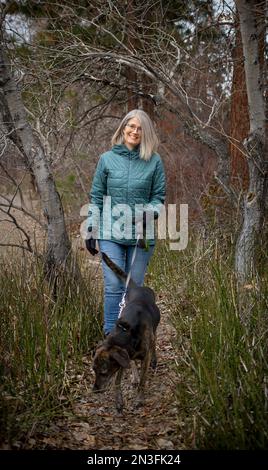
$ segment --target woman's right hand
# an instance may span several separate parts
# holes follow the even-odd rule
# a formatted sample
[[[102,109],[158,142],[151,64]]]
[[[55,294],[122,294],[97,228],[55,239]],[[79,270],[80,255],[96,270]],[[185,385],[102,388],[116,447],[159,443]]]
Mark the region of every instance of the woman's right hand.
[[[95,256],[98,252],[98,250],[96,248],[96,240],[92,238],[88,239],[86,239],[85,242],[87,250],[91,253],[92,256]]]

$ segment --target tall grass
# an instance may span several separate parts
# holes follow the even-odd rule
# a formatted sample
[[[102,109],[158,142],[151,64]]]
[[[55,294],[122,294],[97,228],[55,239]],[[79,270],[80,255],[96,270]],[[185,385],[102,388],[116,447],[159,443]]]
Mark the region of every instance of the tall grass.
[[[263,449],[268,447],[268,358],[267,354],[268,326],[267,318],[268,308],[268,286],[267,271],[261,279],[257,279],[243,288],[243,305],[239,300],[236,281],[232,268],[232,246],[214,241],[204,244],[198,238],[191,242],[184,252],[171,252],[166,245],[160,245],[151,267],[155,287],[166,295],[166,302],[170,310],[172,320],[177,332],[177,337],[174,346],[177,351],[176,369],[178,378],[177,388],[178,430],[188,448],[211,449]],[[250,322],[245,326],[240,320],[244,308],[251,312]]]
[[[36,262],[29,262],[24,257],[8,265],[3,260],[0,264],[0,303],[1,307],[0,328],[0,437],[7,439],[19,438],[27,433],[40,422],[45,421],[55,414],[69,398],[69,387],[74,370],[78,370],[81,365],[83,354],[88,352],[100,334],[100,326],[102,311],[100,293],[95,287],[90,276],[78,283],[69,278],[59,289],[57,300],[53,300],[43,275],[43,266]]]
[[[268,331],[267,319],[268,303],[268,286],[267,271],[262,271],[262,278],[254,279],[251,284],[244,286],[242,305],[233,271],[232,246],[229,242],[214,240],[202,242],[200,238],[190,241],[188,248],[182,252],[169,251],[168,244],[160,243],[150,265],[150,283],[163,297],[177,333],[174,345],[178,354],[174,367],[177,374],[177,386],[178,432],[186,448],[211,449],[263,449],[268,447],[268,363],[267,359]],[[100,334],[102,312],[100,291],[95,288],[89,273],[84,275],[84,282],[77,283],[70,279],[61,287],[57,301],[53,301],[43,274],[42,264],[28,262],[24,258],[7,266],[3,261],[0,266],[0,438],[12,440],[31,433],[35,426],[46,422],[54,415],[62,412],[64,404],[71,399],[70,388],[74,371],[79,371],[84,353],[88,352]],[[240,322],[244,308],[251,312],[251,320],[246,326]]]

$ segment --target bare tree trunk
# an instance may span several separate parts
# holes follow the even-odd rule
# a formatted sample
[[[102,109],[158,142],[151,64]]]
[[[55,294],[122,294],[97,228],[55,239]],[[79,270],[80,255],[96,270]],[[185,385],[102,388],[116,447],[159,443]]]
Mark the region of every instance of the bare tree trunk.
[[[231,167],[231,183],[234,188],[239,191],[247,191],[249,181],[247,160],[243,152],[242,143],[248,134],[249,132],[249,122],[248,103],[246,87],[245,74],[243,55],[243,49],[239,24],[236,24],[236,37],[235,46],[233,52],[233,73],[231,98],[230,135],[232,138],[230,145]]]
[[[0,87],[3,97],[3,105],[7,108],[5,114],[10,116],[16,139],[12,139],[27,158],[29,165],[33,172],[41,199],[43,211],[47,221],[47,247],[45,260],[46,270],[50,275],[64,266],[71,249],[71,245],[66,230],[63,210],[60,198],[53,179],[45,153],[39,140],[28,122],[20,91],[11,73],[10,66],[6,57],[3,44],[0,44]]]
[[[255,270],[255,259],[259,238],[261,235],[264,215],[265,201],[265,186],[267,183],[267,163],[265,160],[265,113],[264,98],[262,88],[261,66],[260,66],[258,41],[259,37],[259,32],[258,23],[260,23],[260,16],[257,20],[256,9],[256,2],[253,0],[235,0],[239,15],[244,57],[246,83],[248,100],[250,123],[250,129],[249,134],[245,142],[245,146],[248,154],[249,176],[249,188],[244,201],[244,217],[243,226],[236,247],[236,254],[235,267],[240,281],[244,282],[254,274]]]

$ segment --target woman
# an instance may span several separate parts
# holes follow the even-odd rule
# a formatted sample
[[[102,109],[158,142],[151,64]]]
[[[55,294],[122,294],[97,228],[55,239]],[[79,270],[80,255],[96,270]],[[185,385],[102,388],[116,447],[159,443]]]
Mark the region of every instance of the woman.
[[[159,143],[151,119],[143,110],[133,110],[126,115],[121,122],[112,139],[112,149],[101,155],[92,184],[90,212],[88,222],[89,237],[86,241],[87,248],[93,255],[97,253],[95,242],[97,237],[100,251],[105,253],[122,269],[127,273],[131,270],[131,277],[139,286],[143,284],[146,269],[153,252],[155,243],[153,225],[153,219],[158,217],[160,210],[165,198],[165,178],[163,165],[160,157],[156,152]],[[120,304],[125,288],[123,284],[104,262],[102,262],[104,278],[104,333],[108,334],[114,326],[119,314]],[[146,232],[146,244],[141,238],[140,224]]]

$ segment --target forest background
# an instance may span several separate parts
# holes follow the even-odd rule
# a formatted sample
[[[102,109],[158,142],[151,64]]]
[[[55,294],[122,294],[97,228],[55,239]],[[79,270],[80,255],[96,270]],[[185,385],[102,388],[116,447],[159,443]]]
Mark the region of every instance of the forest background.
[[[161,141],[159,152],[164,162],[167,178],[167,204],[189,204],[189,242],[186,250],[172,253],[165,242],[160,242],[149,274],[150,282],[164,298],[177,336],[175,343],[177,384],[174,400],[178,402],[179,421],[177,431],[187,448],[267,448],[267,442],[267,171],[267,1],[223,1],[119,1],[24,1],[1,1],[0,91],[1,95],[0,128],[0,176],[1,319],[1,413],[2,437],[11,444],[18,435],[27,442],[38,424],[56,411],[59,400],[63,408],[70,389],[70,371],[80,367],[85,352],[91,350],[101,334],[101,294],[94,263],[85,252],[79,229],[85,214],[80,214],[81,207],[88,202],[88,193],[99,156],[110,147],[110,139],[125,113],[134,108],[144,109],[154,121]]]

